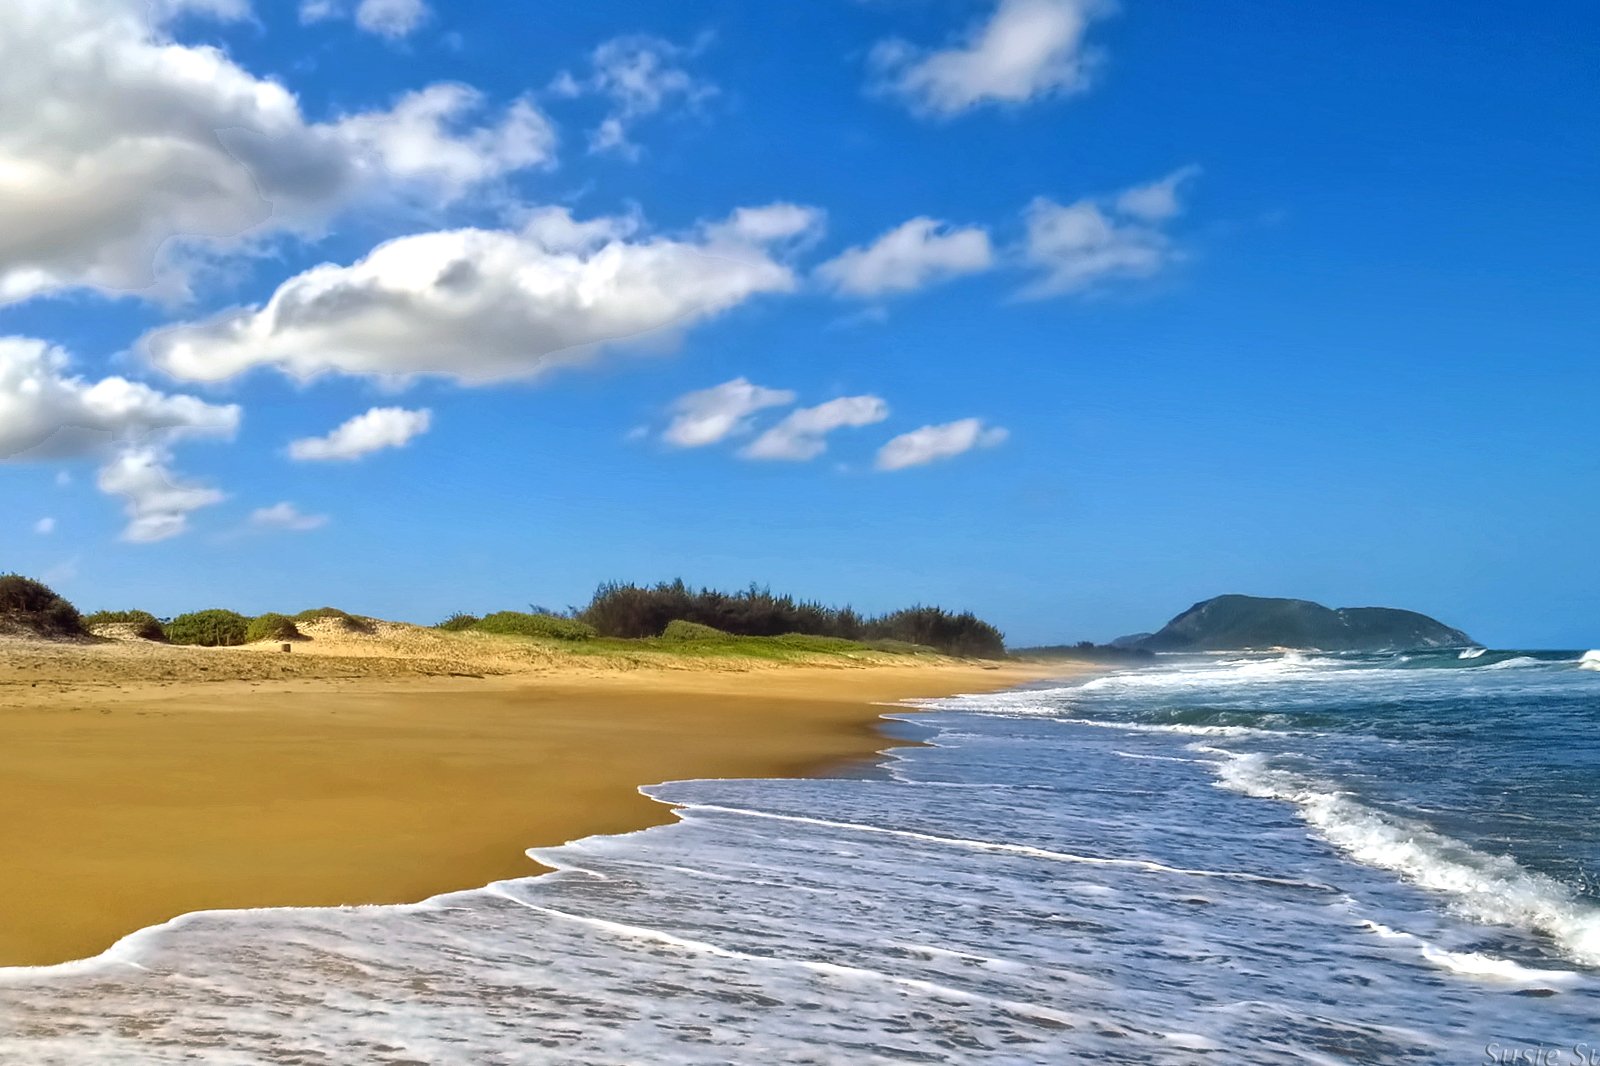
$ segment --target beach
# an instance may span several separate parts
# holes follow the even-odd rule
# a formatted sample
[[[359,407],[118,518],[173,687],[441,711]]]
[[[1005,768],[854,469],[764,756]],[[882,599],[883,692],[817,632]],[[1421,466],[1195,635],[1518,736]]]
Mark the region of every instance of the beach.
[[[1002,688],[1070,667],[987,665],[932,657],[769,663],[738,659],[709,661],[572,655],[536,642],[448,636],[396,625],[374,636],[327,633],[285,655],[273,647],[198,650],[138,642],[80,644],[10,641],[0,644],[0,739],[0,851],[9,872],[0,884],[0,966],[44,965],[93,956],[134,931],[198,910],[403,903],[541,871],[524,850],[671,821],[671,809],[638,793],[641,785],[683,778],[803,776],[867,757],[890,743],[877,727],[883,702]]]

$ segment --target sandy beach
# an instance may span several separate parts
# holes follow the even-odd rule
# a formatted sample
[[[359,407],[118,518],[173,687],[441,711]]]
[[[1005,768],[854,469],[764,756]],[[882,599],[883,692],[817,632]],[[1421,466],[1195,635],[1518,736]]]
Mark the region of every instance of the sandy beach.
[[[49,964],[95,955],[128,933],[186,912],[218,908],[398,903],[539,871],[523,851],[591,834],[624,832],[671,819],[670,810],[637,794],[639,785],[678,778],[801,775],[870,755],[888,742],[876,726],[886,701],[1000,688],[1071,668],[980,664],[938,659],[765,663],[575,656],[533,642],[443,635],[393,626],[373,637],[327,633],[288,656],[269,648],[199,649],[126,642],[77,645],[24,641],[0,642],[0,847],[8,872],[0,884],[0,966]]]

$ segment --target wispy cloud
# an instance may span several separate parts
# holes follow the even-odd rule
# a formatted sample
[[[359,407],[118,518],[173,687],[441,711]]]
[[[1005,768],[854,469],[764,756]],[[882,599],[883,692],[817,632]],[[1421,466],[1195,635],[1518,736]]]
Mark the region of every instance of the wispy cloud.
[[[975,449],[995,447],[1004,442],[1010,434],[1004,428],[988,426],[979,418],[968,418],[949,423],[925,426],[893,438],[880,449],[876,458],[876,467],[883,471],[896,471],[949,459]]]
[[[884,421],[889,415],[889,407],[883,399],[868,395],[836,398],[815,406],[796,410],[749,443],[739,453],[743,458],[760,460],[809,461],[826,452],[828,435],[840,429],[865,426]]]
[[[832,289],[846,295],[869,298],[912,291],[942,280],[989,270],[996,261],[988,232],[980,227],[955,228],[932,218],[918,217],[892,229],[868,245],[853,247],[818,267],[816,273]]]
[[[661,436],[665,442],[677,448],[695,448],[715,444],[731,437],[749,432],[753,415],[763,410],[792,404],[797,396],[792,391],[759,386],[741,377],[710,388],[685,394],[672,403],[673,417]]]
[[[962,40],[946,48],[929,51],[897,39],[879,43],[870,56],[878,90],[901,98],[919,113],[946,118],[983,105],[1004,104],[1017,105],[1048,96],[1081,92],[1089,86],[1094,57],[1083,42],[1091,22],[1112,10],[1110,4],[1097,0],[999,0],[989,19],[969,29]]]

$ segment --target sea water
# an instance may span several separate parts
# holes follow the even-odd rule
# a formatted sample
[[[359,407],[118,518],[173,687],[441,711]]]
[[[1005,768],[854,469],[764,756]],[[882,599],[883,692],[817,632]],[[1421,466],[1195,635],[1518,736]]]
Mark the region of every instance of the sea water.
[[[98,959],[41,970],[0,970],[0,1063],[502,1064],[525,1063],[1060,1063],[1078,1058],[1125,1063],[1600,1063],[1600,671],[1578,653],[1437,652],[1414,656],[1249,656],[1167,660],[1146,669],[890,711],[926,743],[892,749],[873,771],[819,780],[676,782],[646,790],[679,810],[678,824],[534,852],[559,873],[439,897],[417,906],[204,913],[135,934]]]

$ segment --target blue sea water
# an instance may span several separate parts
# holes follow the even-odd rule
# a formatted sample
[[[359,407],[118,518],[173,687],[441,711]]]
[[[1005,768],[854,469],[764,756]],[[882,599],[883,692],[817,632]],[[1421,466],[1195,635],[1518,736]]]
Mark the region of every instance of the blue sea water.
[[[132,936],[100,959],[43,970],[0,970],[0,1063],[501,1064],[528,1063],[1057,1063],[1079,1058],[1132,1063],[1600,1063],[1600,655],[1455,651],[1408,655],[1171,658],[1152,668],[890,711],[925,742],[895,748],[870,772],[816,780],[676,782],[646,790],[680,810],[678,824],[535,852],[559,873],[443,896],[415,906],[198,914]]]

